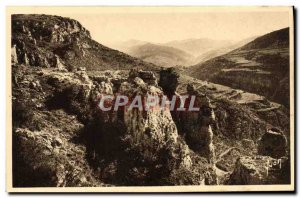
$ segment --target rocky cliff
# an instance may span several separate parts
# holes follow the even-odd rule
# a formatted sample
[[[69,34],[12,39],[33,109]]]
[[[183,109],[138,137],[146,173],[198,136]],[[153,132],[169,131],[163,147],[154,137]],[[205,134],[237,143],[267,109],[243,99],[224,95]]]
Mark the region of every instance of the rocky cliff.
[[[228,183],[231,174],[236,174],[235,170],[239,165],[238,160],[244,157],[248,159],[255,158],[258,156],[268,156],[275,161],[283,156],[288,160],[283,160],[285,164],[280,170],[280,176],[275,176],[273,180],[260,176],[268,183],[272,183],[276,180],[280,183],[289,183],[289,178],[283,176],[289,174],[290,169],[289,158],[289,140],[290,134],[288,110],[284,106],[268,101],[264,97],[228,87],[195,79],[187,76],[181,75],[178,81],[179,86],[177,90],[178,94],[182,94],[186,93],[186,88],[192,83],[195,90],[209,98],[210,104],[209,106],[213,111],[214,122],[209,122],[213,132],[212,145],[214,149],[214,161],[220,185]],[[243,184],[242,179],[234,184]],[[204,120],[211,116],[205,117],[201,116]],[[194,124],[190,127],[198,126]],[[246,184],[255,184],[251,182]],[[193,148],[191,144],[189,148]],[[263,166],[265,171],[266,166]]]
[[[149,75],[155,77],[150,73],[140,72],[136,75],[131,74],[127,77],[121,76],[116,72],[107,72],[101,75],[88,76],[85,71],[69,72],[48,69],[32,68],[16,64],[13,68],[13,100],[14,152],[14,170],[18,173],[14,175],[15,186],[88,186],[113,184],[114,185],[164,185],[187,184],[200,184],[204,179],[209,184],[217,183],[214,169],[205,156],[195,154],[178,134],[176,125],[172,118],[170,111],[166,110],[156,109],[149,111],[142,111],[137,108],[129,111],[125,108],[118,111],[103,112],[97,108],[99,94],[111,94],[118,93],[128,96],[138,94],[142,96],[164,94],[155,82],[149,83]],[[27,180],[23,179],[22,171],[28,173]]]
[[[123,53],[104,46],[98,43],[91,38],[89,31],[84,28],[79,22],[72,19],[57,16],[41,15],[20,15],[11,15],[12,23],[12,51],[14,52],[12,55],[12,60],[21,64],[27,64],[33,66],[50,67],[54,67],[62,69],[75,70],[79,67],[85,67],[89,70],[121,69],[129,69],[135,66],[138,66],[149,69],[153,69],[157,68],[154,64],[147,63]]]

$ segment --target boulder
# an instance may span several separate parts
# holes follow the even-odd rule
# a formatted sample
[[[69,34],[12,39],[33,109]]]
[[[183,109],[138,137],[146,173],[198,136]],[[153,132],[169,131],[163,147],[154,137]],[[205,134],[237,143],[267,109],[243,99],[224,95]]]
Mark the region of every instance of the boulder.
[[[276,128],[273,128],[266,131],[266,132],[261,138],[258,144],[258,154],[268,156],[270,156],[274,158],[279,158],[286,155],[287,143],[287,141],[285,136],[280,130]]]
[[[144,81],[150,85],[157,86],[157,79],[153,72],[151,71],[140,71],[139,73],[139,77]]]
[[[149,71],[144,71],[138,69],[138,68],[134,68],[130,70],[129,75],[129,79],[127,80],[131,81],[135,79],[137,77],[141,78],[144,82],[149,84],[150,85],[157,86],[157,79],[154,73],[155,72]]]

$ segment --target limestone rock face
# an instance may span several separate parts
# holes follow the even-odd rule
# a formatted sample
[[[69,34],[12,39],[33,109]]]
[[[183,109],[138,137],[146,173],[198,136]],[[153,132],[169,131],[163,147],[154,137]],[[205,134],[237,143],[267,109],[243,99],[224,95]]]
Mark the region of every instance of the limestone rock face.
[[[148,186],[151,182],[158,183],[164,181],[170,184],[178,184],[182,182],[185,184],[199,184],[201,180],[206,179],[211,184],[216,182],[212,166],[203,158],[200,166],[199,160],[195,160],[195,154],[178,134],[177,127],[172,118],[170,110],[156,106],[147,110],[146,112],[144,102],[142,108],[136,107],[130,110],[130,105],[133,101],[135,96],[140,96],[143,101],[149,96],[160,97],[165,93],[151,81],[146,82],[142,79],[149,80],[149,76],[154,79],[154,74],[150,72],[136,71],[132,70],[129,74],[128,79],[122,80],[116,73],[107,74],[108,78],[103,77],[92,78],[99,84],[91,92],[91,96],[94,95],[94,91],[96,90],[103,95],[108,94],[127,96],[129,99],[129,104],[124,107],[119,108],[118,111],[96,111],[94,118],[101,128],[94,131],[91,135],[93,140],[97,134],[107,141],[113,137],[115,146],[125,148],[125,152],[121,151],[119,166],[122,167],[123,177],[130,183],[139,181]],[[96,154],[95,161],[103,151],[102,147],[96,146],[90,150],[95,150]],[[136,156],[129,163],[127,157],[131,158],[132,155]],[[152,178],[149,184],[146,178]]]
[[[213,140],[213,132],[211,126],[214,122],[215,117],[213,109],[211,107],[210,100],[207,96],[196,91],[192,84],[187,84],[187,92],[182,95],[189,96],[184,102],[180,95],[176,93],[176,91],[179,81],[179,75],[174,68],[168,68],[160,72],[160,77],[159,86],[161,86],[165,93],[168,97],[170,101],[175,94],[177,101],[177,107],[182,106],[187,110],[183,111],[178,111],[172,112],[172,116],[180,132],[179,133],[184,135],[187,143],[191,149],[207,159],[209,162],[213,163],[215,159]],[[193,108],[199,108],[199,111],[189,111],[190,103],[192,103],[191,98],[195,97]]]
[[[268,167],[268,162],[271,158],[266,157],[261,159],[257,160],[249,158],[240,158],[237,160],[235,168],[228,182],[228,184],[233,185],[244,185],[257,184],[261,183],[261,181],[267,177],[267,171],[266,167]]]
[[[45,72],[44,75],[49,77],[48,78],[48,82],[59,90],[76,89],[76,88],[81,90],[80,92],[82,93],[81,97],[85,100],[89,98],[91,89],[92,89],[93,84],[92,82],[87,75],[85,71],[78,71],[74,73],[64,73],[53,71],[55,72]]]
[[[82,119],[89,114],[86,113],[90,107],[90,103],[92,90],[95,88],[92,81],[89,78],[85,71],[70,72],[62,71],[58,69],[54,70],[42,70],[39,74],[43,76],[43,83],[51,87],[51,91],[46,99],[45,104],[48,108],[53,109],[62,108],[69,112],[69,113],[76,114]]]
[[[76,68],[81,67],[85,67],[89,70],[124,69],[128,69],[134,66],[143,66],[143,68],[157,68],[155,65],[148,63],[142,61],[125,54],[104,46],[91,39],[89,31],[84,28],[78,21],[72,19],[56,16],[28,14],[17,14],[12,16],[12,36],[11,41],[13,61],[18,63],[32,66],[61,68],[61,66],[70,71],[76,71]]]
[[[11,50],[11,57],[12,63],[18,63],[18,59],[17,54],[16,45],[13,45],[13,46]]]
[[[154,73],[155,72],[149,71],[144,71],[137,69],[131,69],[129,75],[129,81],[133,80],[137,77],[141,78],[144,82],[150,85],[156,86],[157,88],[157,79]]]
[[[66,127],[56,127],[53,120],[47,118],[47,114],[37,113],[33,116],[41,118],[48,126],[38,131],[33,131],[27,128],[17,128],[14,132],[14,142],[19,145],[15,148],[13,162],[15,163],[14,168],[14,185],[20,187],[57,187],[80,186],[92,186],[96,185],[102,186],[101,182],[98,182],[92,174],[92,171],[85,160],[85,149],[83,146],[77,145],[70,141],[71,135],[62,130]],[[77,120],[71,119],[64,113],[60,111],[55,112],[61,117],[62,123],[66,121],[71,125],[68,129],[73,132],[83,127]]]
[[[75,20],[67,19],[62,20],[62,17],[52,17],[51,20],[46,16],[30,15],[30,17],[22,15],[13,15],[12,22],[12,32],[14,36],[12,39],[12,45],[15,46],[15,50],[12,50],[12,54],[16,55],[16,59],[17,59],[19,63],[34,66],[50,67],[54,67],[61,68],[62,66],[61,60],[59,60],[59,54],[54,51],[43,49],[46,42],[50,45],[55,45],[58,47],[61,45],[67,45],[76,41],[77,38],[81,38],[85,37],[90,38],[90,33],[84,28]]]
[[[159,178],[167,179],[173,170],[183,169],[188,171],[192,169],[193,163],[190,154],[189,147],[179,139],[178,132],[169,110],[163,109],[156,107],[146,110],[144,106],[131,109],[129,104],[120,108],[116,111],[100,111],[95,114],[97,122],[102,123],[102,129],[111,131],[106,136],[104,131],[100,130],[91,136],[93,136],[100,132],[104,139],[119,134],[115,138],[119,139],[119,144],[126,148],[119,160],[123,171],[124,177],[131,181],[135,178],[135,182],[140,180],[137,177],[145,178],[154,177],[151,182],[159,183]],[[116,85],[113,79],[118,77],[114,75],[108,79],[102,78],[103,82],[98,82],[98,92],[102,94],[112,94],[111,90],[115,90],[118,95],[127,96],[131,103],[135,96],[140,96],[143,101],[149,96],[159,96],[163,95],[162,90],[154,84],[144,82],[140,75],[148,80],[148,76],[154,76],[151,72],[137,72],[135,76],[132,71],[128,79],[120,84],[118,90],[112,87]],[[126,159],[123,163],[122,157],[125,159],[130,156],[135,154],[135,158],[131,159],[129,163]],[[156,167],[155,169],[149,168],[150,164]],[[141,181],[148,185],[149,183],[145,181]],[[143,163],[143,168],[138,165]],[[99,148],[95,148],[99,153]],[[127,170],[123,170],[126,166]],[[103,87],[109,87],[108,89]]]
[[[175,154],[176,147],[184,147],[178,141],[178,134],[176,126],[172,119],[170,112],[164,109],[156,108],[146,111],[135,108],[132,111],[128,110],[128,106],[121,110],[125,112],[122,118],[128,135],[127,137],[130,141],[133,146],[135,144],[139,145],[140,149],[144,150],[145,154],[151,155],[156,154],[160,149],[164,148]],[[142,79],[137,77],[134,79],[134,83],[130,84],[126,83],[122,83],[119,92],[121,95],[125,95],[130,96],[139,95],[145,97],[149,95],[154,96],[158,96],[163,94],[161,90],[154,86],[144,83]],[[188,149],[184,155],[182,152],[182,158],[178,161],[185,162],[191,161],[188,155]],[[192,164],[185,163],[186,166],[191,166]],[[181,155],[180,153],[176,153]]]
[[[179,114],[176,121],[170,111],[165,109],[154,108],[150,111],[141,110],[136,107],[129,111],[127,106],[116,111],[101,112],[97,107],[100,95],[114,95],[119,94],[128,96],[132,98],[137,95],[144,97],[149,96],[160,96],[165,93],[161,88],[145,81],[138,75],[124,75],[117,71],[109,71],[89,77],[86,71],[82,70],[71,72],[60,71],[56,69],[49,69],[21,66],[14,66],[13,69],[18,71],[13,84],[19,88],[14,91],[13,103],[21,102],[27,104],[27,100],[33,105],[25,105],[33,114],[34,119],[27,124],[22,124],[16,135],[20,145],[29,143],[35,145],[33,141],[21,138],[24,133],[26,137],[47,134],[49,138],[42,138],[46,145],[50,145],[54,149],[45,151],[41,148],[41,158],[46,158],[49,154],[62,157],[56,153],[64,152],[62,148],[75,146],[69,142],[75,135],[64,136],[66,129],[59,131],[58,127],[69,127],[83,122],[82,129],[70,130],[81,134],[83,148],[70,153],[72,157],[76,156],[76,152],[84,152],[81,156],[85,171],[84,175],[91,174],[99,177],[101,182],[119,185],[151,185],[166,184],[170,185],[179,184],[185,185],[198,184],[216,184],[216,174],[214,158],[215,153],[213,141],[218,141],[217,136],[213,134],[214,114],[214,107],[207,96],[195,90],[192,85],[188,85],[186,93],[196,96],[196,100],[200,108],[200,112],[185,112],[186,114]],[[264,171],[269,157],[242,159],[246,154],[239,150],[238,154],[233,154],[227,162],[228,155],[223,155],[223,160],[217,162],[217,167],[226,173],[222,182],[227,179],[227,174],[231,175],[229,182],[241,184],[247,183],[274,182],[287,182],[289,178],[284,178],[287,173],[289,160],[282,159],[282,172],[270,168],[267,177]],[[49,180],[52,186],[70,186],[78,184],[71,183],[64,171],[66,167],[64,163],[53,170],[49,168],[48,161],[42,161],[47,164],[46,168],[38,171],[46,170],[59,179]],[[80,175],[81,186],[88,186],[96,183]],[[253,141],[245,137],[242,141],[243,145],[251,148],[256,146]],[[32,150],[26,150],[23,157],[31,159]],[[68,112],[62,115],[53,114],[57,109]],[[241,160],[235,166],[231,166],[239,155]],[[77,174],[77,170],[69,169],[71,175]],[[251,171],[252,164],[255,170],[259,172],[253,175]],[[33,167],[37,165],[33,163],[26,166]],[[61,120],[58,125],[54,127],[57,120]],[[222,169],[223,163],[229,163]],[[270,161],[278,160],[270,157]],[[18,110],[16,115],[21,116]],[[30,114],[25,117],[31,118]],[[219,153],[216,157],[221,158]],[[23,90],[20,94],[20,88]]]
[[[66,18],[56,16],[52,16],[51,19],[45,15],[32,15],[26,19],[22,20],[22,15],[14,15],[13,18],[14,19],[12,24],[14,33],[19,32],[23,34],[27,34],[30,39],[42,40],[48,42],[64,42],[68,41],[69,42],[73,40],[72,35],[75,35],[77,33],[84,34],[90,38],[90,32],[83,27],[82,28],[81,24],[74,20]],[[44,20],[45,21],[39,21]]]
[[[273,157],[274,158],[279,158],[286,155],[287,143],[286,137],[277,129],[275,128],[268,130],[261,138],[259,142],[258,148],[258,152],[260,155],[264,155]]]
[[[199,108],[199,111],[186,111],[181,113],[180,119],[181,129],[186,135],[186,140],[188,144],[191,148],[202,156],[206,157],[209,162],[213,163],[215,159],[213,140],[213,136],[212,125],[214,122],[215,117],[214,116],[214,112],[211,107],[210,100],[206,95],[201,94],[194,90],[193,85],[188,85],[187,90],[187,94],[190,96],[195,96],[195,107]],[[185,105],[188,109],[189,103]]]
[[[243,157],[239,158],[236,162],[235,168],[234,170],[225,184],[234,185],[252,185],[267,184],[290,183],[289,179],[285,177],[289,173],[288,158],[281,158],[280,160],[276,159],[266,156],[257,156],[255,157]]]

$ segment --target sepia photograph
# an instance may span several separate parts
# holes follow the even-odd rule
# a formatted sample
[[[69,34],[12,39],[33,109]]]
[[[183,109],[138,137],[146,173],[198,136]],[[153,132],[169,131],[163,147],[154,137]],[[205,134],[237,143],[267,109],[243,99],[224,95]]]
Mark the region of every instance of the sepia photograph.
[[[7,25],[6,40],[7,61],[6,70],[6,187],[8,192],[208,192],[295,191],[294,85],[294,8],[281,6],[207,7],[193,6],[175,7],[42,7],[6,7],[6,21]]]

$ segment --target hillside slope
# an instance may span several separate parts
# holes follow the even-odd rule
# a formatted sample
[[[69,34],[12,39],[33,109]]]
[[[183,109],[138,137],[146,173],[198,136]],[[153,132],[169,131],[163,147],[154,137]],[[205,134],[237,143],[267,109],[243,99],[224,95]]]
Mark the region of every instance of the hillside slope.
[[[191,64],[193,59],[193,56],[179,49],[174,48],[155,44],[147,43],[148,44],[139,45],[135,46],[128,50],[128,54],[135,57],[139,58],[147,62],[149,62],[160,66],[169,67],[180,65],[181,66],[186,66]]]
[[[78,67],[85,67],[89,70],[121,69],[129,69],[136,66],[147,69],[154,69],[157,67],[151,63],[147,63],[123,53],[109,48],[98,43],[91,38],[89,31],[84,28],[79,22],[71,19],[57,16],[41,15],[12,15],[12,51],[16,54],[14,62],[23,63],[27,63],[33,66],[52,67],[63,67],[69,69],[74,69]]]
[[[130,40],[122,41],[109,42],[105,45],[113,49],[115,49],[122,52],[127,53],[131,48],[135,46],[142,45],[149,43],[150,42],[144,41],[133,39],[128,39]]]
[[[241,47],[250,42],[254,40],[257,37],[250,37],[245,39],[244,39],[230,45],[225,45],[224,47],[213,49],[203,53],[194,59],[194,64],[199,64],[203,62],[216,57],[219,56],[226,54],[236,49]]]
[[[243,90],[265,96],[269,99],[280,103],[289,106],[289,27],[270,33],[260,37],[242,47],[223,55],[193,66],[187,69],[187,74],[202,80],[205,80]]]

